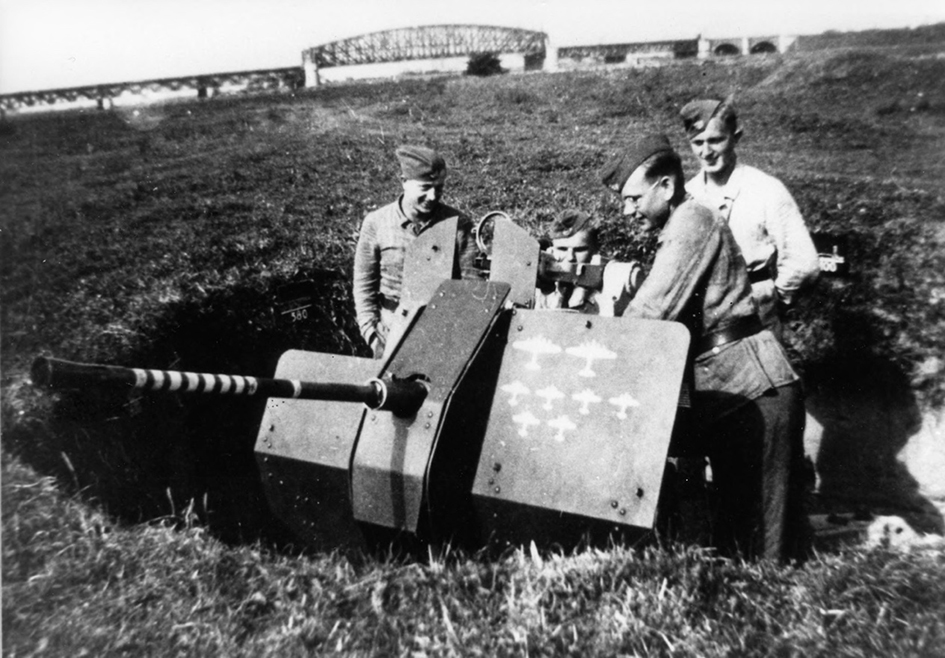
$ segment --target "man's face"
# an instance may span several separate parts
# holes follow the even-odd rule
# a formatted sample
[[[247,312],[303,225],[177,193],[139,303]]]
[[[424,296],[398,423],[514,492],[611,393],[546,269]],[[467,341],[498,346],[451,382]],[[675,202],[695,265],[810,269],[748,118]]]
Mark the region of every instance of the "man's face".
[[[418,217],[422,218],[428,216],[437,208],[443,193],[443,181],[434,182],[415,180],[403,180],[403,211],[410,217]]]
[[[645,168],[641,166],[634,171],[623,186],[621,193],[624,216],[632,220],[641,222],[644,229],[648,231],[660,229],[666,222],[671,212],[670,203],[672,196],[672,182],[667,176],[654,180],[646,179]]]
[[[552,254],[558,262],[575,263],[589,263],[596,252],[596,246],[588,231],[582,230],[567,238],[556,238],[552,240],[552,246],[550,250]]]
[[[735,148],[740,137],[740,133],[733,133],[719,118],[712,118],[703,131],[689,138],[693,153],[699,160],[702,170],[709,175],[724,174],[734,168],[736,159]]]

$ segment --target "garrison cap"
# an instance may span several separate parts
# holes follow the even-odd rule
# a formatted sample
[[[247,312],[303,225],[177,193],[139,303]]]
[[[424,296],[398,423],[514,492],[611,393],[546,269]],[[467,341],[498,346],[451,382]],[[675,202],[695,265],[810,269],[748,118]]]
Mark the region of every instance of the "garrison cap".
[[[590,219],[590,215],[582,211],[575,209],[566,209],[560,213],[555,219],[549,233],[551,240],[569,238],[583,230],[589,230],[593,228]]]
[[[704,131],[712,118],[719,118],[722,122],[730,125],[734,128],[737,117],[734,106],[734,97],[730,95],[724,101],[716,100],[695,100],[685,105],[680,111],[686,133],[691,136]]]
[[[396,150],[396,155],[400,163],[402,176],[407,180],[415,180],[427,182],[442,182],[446,176],[446,164],[443,158],[434,150],[425,146],[413,145],[403,145]]]
[[[637,168],[653,155],[664,152],[672,152],[673,149],[667,137],[663,134],[645,134],[635,138],[623,151],[610,160],[600,172],[601,179],[604,185],[619,194],[628,179]]]

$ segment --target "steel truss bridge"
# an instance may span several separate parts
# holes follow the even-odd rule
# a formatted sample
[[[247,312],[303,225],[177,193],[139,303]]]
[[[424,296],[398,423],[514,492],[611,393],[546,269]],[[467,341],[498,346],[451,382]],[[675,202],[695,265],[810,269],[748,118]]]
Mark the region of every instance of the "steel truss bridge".
[[[31,91],[0,95],[0,110],[11,111],[67,103],[91,102],[104,109],[114,100],[127,96],[145,99],[150,97],[187,96],[202,98],[228,92],[252,92],[300,88],[304,82],[302,69],[298,67],[271,69],[168,78],[37,91]]]
[[[317,46],[304,52],[303,57],[318,68],[415,60],[467,56],[479,53],[520,53],[532,58],[544,57],[548,34],[529,30],[494,26],[472,25],[435,25],[388,30],[370,33]]]
[[[676,58],[695,57],[698,53],[698,40],[693,38],[688,40],[677,40],[578,46],[562,47],[558,49],[558,57],[562,59],[570,59],[601,58],[607,61],[625,60],[628,55],[639,54],[670,54]]]

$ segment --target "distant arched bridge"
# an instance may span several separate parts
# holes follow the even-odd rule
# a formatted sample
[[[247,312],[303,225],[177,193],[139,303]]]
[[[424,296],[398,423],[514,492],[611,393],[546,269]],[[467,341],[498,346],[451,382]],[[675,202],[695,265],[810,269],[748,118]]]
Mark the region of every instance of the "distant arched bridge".
[[[782,53],[787,52],[796,40],[796,36],[778,35],[765,36],[699,39],[700,56],[707,56],[712,55],[717,56]]]
[[[402,28],[370,33],[317,46],[303,52],[303,57],[317,68],[465,56],[480,53],[522,53],[528,58],[542,58],[546,52],[547,33],[522,29],[494,26],[453,24]]]

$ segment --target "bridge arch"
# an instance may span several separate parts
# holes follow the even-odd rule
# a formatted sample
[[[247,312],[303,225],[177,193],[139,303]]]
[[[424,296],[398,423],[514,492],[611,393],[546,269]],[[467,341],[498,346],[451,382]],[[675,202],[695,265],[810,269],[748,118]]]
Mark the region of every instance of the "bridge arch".
[[[762,41],[752,45],[750,49],[750,54],[770,54],[779,52],[777,46],[769,41]]]
[[[718,56],[732,56],[741,54],[740,48],[732,43],[725,42],[716,46],[713,52]]]

